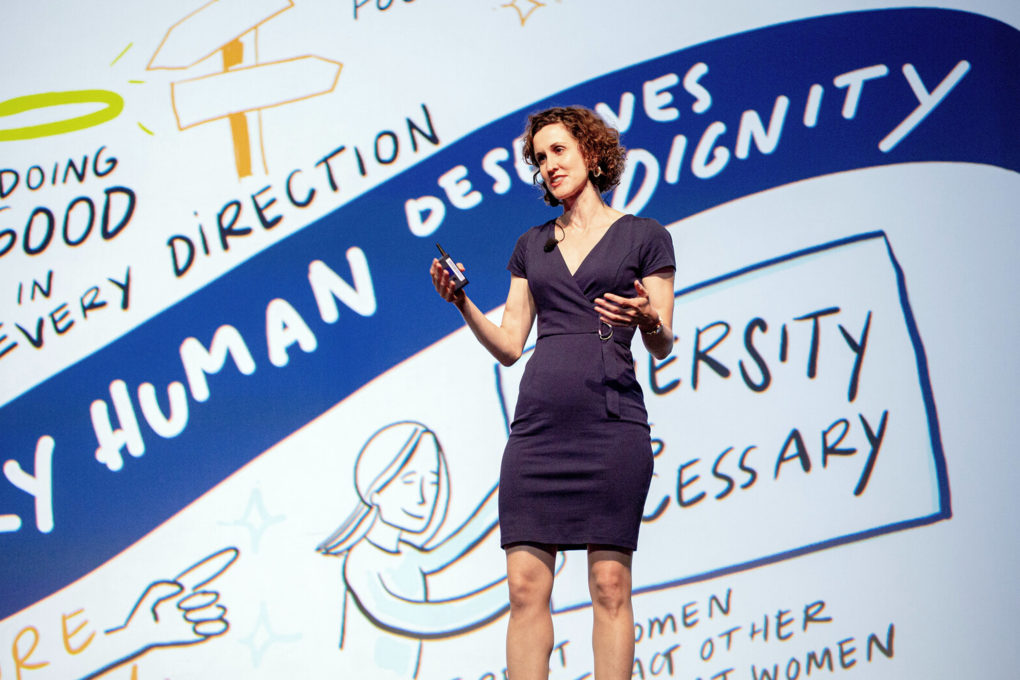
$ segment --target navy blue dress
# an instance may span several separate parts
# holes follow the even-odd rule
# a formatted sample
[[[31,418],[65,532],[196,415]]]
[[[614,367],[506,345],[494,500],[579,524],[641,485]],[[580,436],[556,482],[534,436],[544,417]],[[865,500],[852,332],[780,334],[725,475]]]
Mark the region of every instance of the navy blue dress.
[[[512,274],[526,278],[537,309],[537,343],[522,376],[516,408],[502,462],[498,497],[502,547],[524,542],[551,544],[562,550],[584,548],[591,543],[635,549],[653,466],[647,415],[630,348],[635,328],[611,328],[599,322],[593,301],[607,292],[633,298],[634,280],[676,265],[669,232],[654,220],[627,215],[617,219],[571,276],[558,247],[548,252],[543,248],[553,234],[554,220],[530,229],[519,238],[507,268]]]

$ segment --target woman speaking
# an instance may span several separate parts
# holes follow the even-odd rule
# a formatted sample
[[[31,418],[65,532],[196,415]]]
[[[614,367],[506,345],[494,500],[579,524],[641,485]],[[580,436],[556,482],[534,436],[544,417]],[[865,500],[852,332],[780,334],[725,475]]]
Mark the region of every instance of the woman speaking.
[[[501,324],[495,325],[476,307],[437,259],[431,263],[431,277],[438,294],[456,306],[477,339],[504,366],[518,361],[537,315],[537,344],[522,377],[511,431],[502,459],[499,488],[500,541],[506,553],[510,608],[506,650],[508,674],[512,680],[546,679],[554,640],[550,607],[556,550],[585,549],[588,557],[588,578],[593,607],[593,645],[596,680],[630,679],[634,652],[631,565],[653,466],[648,422],[642,392],[635,376],[630,344],[636,334],[655,358],[664,358],[672,348],[673,283],[675,264],[671,237],[657,221],[624,214],[605,204],[602,195],[618,184],[626,159],[617,133],[588,108],[553,108],[530,116],[524,135],[523,159],[538,168],[535,177],[551,207],[562,206],[562,214],[521,234],[508,264],[511,280]]]

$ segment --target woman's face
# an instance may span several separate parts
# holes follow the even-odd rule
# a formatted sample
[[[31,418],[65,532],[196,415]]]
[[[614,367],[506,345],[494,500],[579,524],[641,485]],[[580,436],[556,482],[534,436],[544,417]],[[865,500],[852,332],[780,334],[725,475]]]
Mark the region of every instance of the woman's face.
[[[427,434],[422,437],[413,453],[394,478],[381,489],[372,495],[372,502],[379,510],[379,517],[386,523],[408,532],[417,533],[424,531],[430,523],[436,504],[439,486],[439,453],[435,438],[432,434]]]
[[[553,196],[563,203],[569,203],[580,194],[588,182],[588,167],[577,140],[562,123],[554,123],[541,128],[533,137],[534,158],[539,167],[544,182]]]

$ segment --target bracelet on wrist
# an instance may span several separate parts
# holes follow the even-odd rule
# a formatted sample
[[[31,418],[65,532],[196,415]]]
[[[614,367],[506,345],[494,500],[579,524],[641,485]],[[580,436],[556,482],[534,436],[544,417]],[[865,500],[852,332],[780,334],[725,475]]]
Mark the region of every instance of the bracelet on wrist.
[[[658,319],[654,328],[650,330],[641,329],[641,333],[646,336],[654,336],[659,334],[662,332],[663,326],[661,319]]]

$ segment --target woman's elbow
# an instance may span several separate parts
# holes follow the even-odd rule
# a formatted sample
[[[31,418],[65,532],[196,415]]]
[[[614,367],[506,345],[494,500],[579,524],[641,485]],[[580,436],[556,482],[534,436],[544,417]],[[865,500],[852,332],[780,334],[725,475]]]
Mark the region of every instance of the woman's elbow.
[[[509,352],[501,353],[497,358],[500,364],[506,367],[511,367],[519,360],[522,355],[522,350],[516,349]]]

